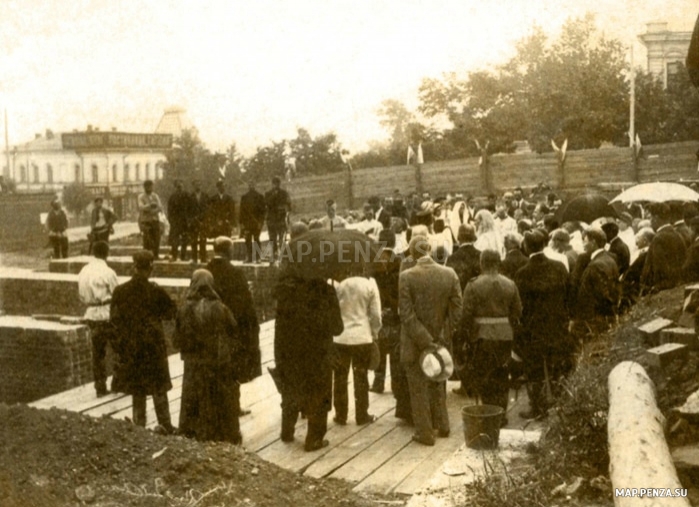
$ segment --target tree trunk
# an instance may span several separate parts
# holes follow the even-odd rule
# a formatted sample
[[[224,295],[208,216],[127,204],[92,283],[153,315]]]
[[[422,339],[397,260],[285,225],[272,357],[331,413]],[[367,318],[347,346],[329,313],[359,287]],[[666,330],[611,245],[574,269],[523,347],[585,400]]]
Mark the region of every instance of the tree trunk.
[[[669,489],[674,493],[676,488],[682,488],[677,476],[664,435],[663,427],[665,420],[656,404],[653,384],[644,370],[639,364],[629,361],[625,361],[616,366],[609,375],[608,383],[609,391],[608,435],[610,462],[610,477],[614,490],[621,489],[661,488],[665,490]],[[615,507],[631,506],[689,506],[688,498],[654,498],[646,496],[641,498],[637,492],[636,496],[614,496]]]

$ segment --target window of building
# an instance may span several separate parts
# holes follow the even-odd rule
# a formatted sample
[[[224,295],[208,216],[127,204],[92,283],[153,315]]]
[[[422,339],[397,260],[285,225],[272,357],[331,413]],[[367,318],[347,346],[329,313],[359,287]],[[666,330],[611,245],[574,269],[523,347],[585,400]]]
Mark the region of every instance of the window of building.
[[[92,164],[91,169],[92,182],[95,183],[99,182],[99,170],[97,164]]]
[[[33,181],[34,183],[38,183],[40,182],[39,173],[39,166],[35,164],[32,164],[33,174]]]
[[[22,182],[26,182],[27,180],[27,170],[25,165],[21,163],[20,168],[20,181]]]
[[[79,183],[81,179],[81,165],[76,163],[74,166],[74,181],[77,183]]]
[[[150,163],[146,163],[145,166],[145,179],[150,180],[154,179],[153,178],[151,174],[151,167]]]
[[[135,166],[135,180],[140,182],[141,178],[140,163],[136,163]]]
[[[130,181],[130,167],[128,163],[125,163],[124,166],[124,181],[126,182]]]
[[[117,164],[113,164],[112,169],[112,182],[117,182],[118,180],[118,173]]]
[[[53,169],[51,164],[49,163],[47,163],[47,182],[49,183],[53,183]]]

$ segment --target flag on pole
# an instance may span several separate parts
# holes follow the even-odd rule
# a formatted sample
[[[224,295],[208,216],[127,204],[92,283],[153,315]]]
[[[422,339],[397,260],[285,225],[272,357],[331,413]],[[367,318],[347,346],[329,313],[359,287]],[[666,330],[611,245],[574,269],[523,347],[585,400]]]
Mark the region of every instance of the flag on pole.
[[[414,151],[410,145],[408,146],[407,155],[407,160],[406,165],[410,165],[410,162],[412,158],[416,156],[415,152]]]
[[[420,142],[418,146],[417,157],[417,164],[422,164],[424,163],[423,152],[422,147]]]

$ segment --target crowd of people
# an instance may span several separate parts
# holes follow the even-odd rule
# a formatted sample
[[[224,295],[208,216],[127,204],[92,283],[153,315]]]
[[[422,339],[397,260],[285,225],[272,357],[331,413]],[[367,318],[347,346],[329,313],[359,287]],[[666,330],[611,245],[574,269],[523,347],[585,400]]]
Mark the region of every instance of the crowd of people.
[[[450,434],[446,405],[447,355],[454,360],[454,395],[478,398],[481,403],[508,409],[508,389],[522,382],[526,383],[530,407],[519,415],[527,419],[544,417],[562,379],[574,369],[579,348],[586,339],[604,331],[643,294],[699,280],[699,213],[696,203],[656,203],[643,208],[636,205],[587,225],[578,221],[558,222],[556,208],[562,203],[552,194],[531,203],[520,189],[478,201],[458,194],[433,199],[429,196],[371,198],[363,208],[362,219],[337,215],[335,202],[327,201],[326,217],[290,225],[291,239],[313,229],[360,231],[379,245],[379,257],[368,264],[349,263],[334,280],[282,269],[275,291],[277,306],[274,345],[274,378],[281,395],[281,440],[291,443],[299,415],[309,420],[304,449],[311,451],[325,447],[328,412],[334,410],[334,423],[348,424],[348,377],[353,371],[355,424],[370,424],[376,419],[369,407],[369,392],[384,393],[389,364],[391,390],[396,400],[395,416],[414,427],[413,440],[426,446]],[[179,308],[162,289],[147,281],[156,255],[147,249],[134,255],[134,276],[130,282],[117,288],[115,275],[105,262],[110,247],[102,240],[93,245],[94,260],[79,275],[80,297],[88,307],[85,317],[92,331],[96,395],[107,393],[104,362],[106,343],[111,343],[119,358],[112,388],[134,395],[134,423],[145,425],[145,396],[152,395],[160,427],[167,433],[175,431],[167,409],[167,391],[171,388],[162,320],[177,320],[173,342],[185,361],[179,432],[197,439],[240,442],[240,385],[261,375],[258,323],[244,272],[230,263],[233,243],[228,229],[214,240],[214,260],[194,272],[188,292]],[[289,198],[276,181],[272,191],[255,205],[265,216],[280,244],[285,238]],[[427,372],[427,356],[439,358],[437,373]],[[187,200],[180,185],[170,201]]]

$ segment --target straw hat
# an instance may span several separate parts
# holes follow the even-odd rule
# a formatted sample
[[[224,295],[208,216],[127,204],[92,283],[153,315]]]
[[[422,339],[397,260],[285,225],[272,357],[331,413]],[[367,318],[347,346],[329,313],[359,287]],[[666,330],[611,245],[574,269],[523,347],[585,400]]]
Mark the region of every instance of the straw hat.
[[[424,374],[432,381],[439,382],[447,380],[452,374],[454,370],[454,365],[452,357],[448,350],[442,346],[431,346],[424,350],[420,357],[419,364]]]

